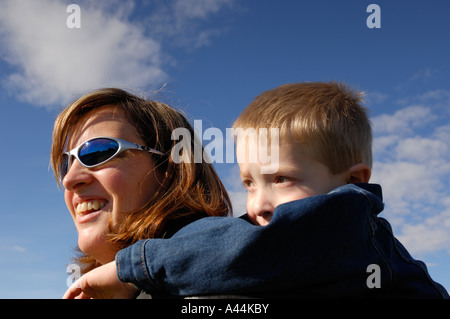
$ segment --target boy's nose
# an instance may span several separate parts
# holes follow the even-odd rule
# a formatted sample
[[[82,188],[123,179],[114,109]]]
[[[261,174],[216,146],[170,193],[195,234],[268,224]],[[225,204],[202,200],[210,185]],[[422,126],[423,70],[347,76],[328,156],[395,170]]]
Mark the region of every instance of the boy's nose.
[[[252,212],[255,218],[262,222],[266,221],[265,225],[266,224],[271,220],[275,207],[270,192],[259,192],[253,204],[253,207]]]

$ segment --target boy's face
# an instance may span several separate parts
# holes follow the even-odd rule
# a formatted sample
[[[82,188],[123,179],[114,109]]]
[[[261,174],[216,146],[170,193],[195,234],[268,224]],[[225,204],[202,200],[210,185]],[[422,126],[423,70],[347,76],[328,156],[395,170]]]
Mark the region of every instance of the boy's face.
[[[255,223],[263,226],[268,224],[272,218],[274,210],[278,205],[288,202],[301,199],[315,195],[325,194],[334,189],[347,183],[347,173],[333,175],[326,166],[310,157],[307,152],[307,148],[303,145],[298,143],[293,144],[280,142],[279,147],[279,151],[278,170],[274,173],[266,174],[262,173],[265,167],[271,163],[265,164],[260,161],[246,162],[239,163],[240,169],[240,176],[247,190],[247,212],[250,219]],[[237,153],[242,152],[250,152],[248,145],[237,141]]]

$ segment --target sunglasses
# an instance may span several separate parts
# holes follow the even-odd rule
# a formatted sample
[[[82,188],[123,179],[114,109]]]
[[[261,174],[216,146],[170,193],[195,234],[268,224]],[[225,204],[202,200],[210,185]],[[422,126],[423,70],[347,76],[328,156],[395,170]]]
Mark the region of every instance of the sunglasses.
[[[96,137],[85,142],[73,149],[67,152],[63,152],[62,159],[60,166],[60,180],[62,181],[66,175],[74,157],[86,168],[92,168],[105,163],[112,159],[125,150],[137,150],[144,151],[161,155],[165,155],[163,152],[127,141],[115,138],[107,137]]]

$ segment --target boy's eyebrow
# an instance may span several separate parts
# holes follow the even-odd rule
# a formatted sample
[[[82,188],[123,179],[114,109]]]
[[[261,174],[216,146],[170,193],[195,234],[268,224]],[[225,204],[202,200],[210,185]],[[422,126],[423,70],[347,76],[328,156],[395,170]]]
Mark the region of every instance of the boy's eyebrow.
[[[266,173],[262,173],[262,175],[268,176],[285,175],[297,175],[302,174],[303,171],[297,167],[286,167],[282,168],[280,167],[275,171],[271,171]],[[243,177],[241,174],[241,179],[243,179]]]
[[[302,169],[300,167],[291,165],[282,165],[280,164],[277,172],[276,173],[276,174],[285,173],[301,173],[302,171]]]

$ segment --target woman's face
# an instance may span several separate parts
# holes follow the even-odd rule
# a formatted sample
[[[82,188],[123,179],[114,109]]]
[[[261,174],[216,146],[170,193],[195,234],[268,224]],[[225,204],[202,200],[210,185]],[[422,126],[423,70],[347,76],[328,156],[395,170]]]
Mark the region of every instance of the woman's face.
[[[125,216],[145,205],[159,188],[161,178],[155,170],[150,155],[146,152],[134,150],[127,150],[111,160],[99,166],[92,168],[85,168],[74,158],[63,183],[65,190],[65,200],[78,232],[78,245],[81,250],[97,259],[102,264],[114,260],[117,249],[104,238],[108,231],[108,223],[110,218],[112,229],[116,227]],[[101,136],[118,138],[138,144],[144,145],[134,126],[129,123],[123,111],[113,106],[106,106],[89,113],[76,125],[69,139],[67,149],[70,150],[92,138]]]

